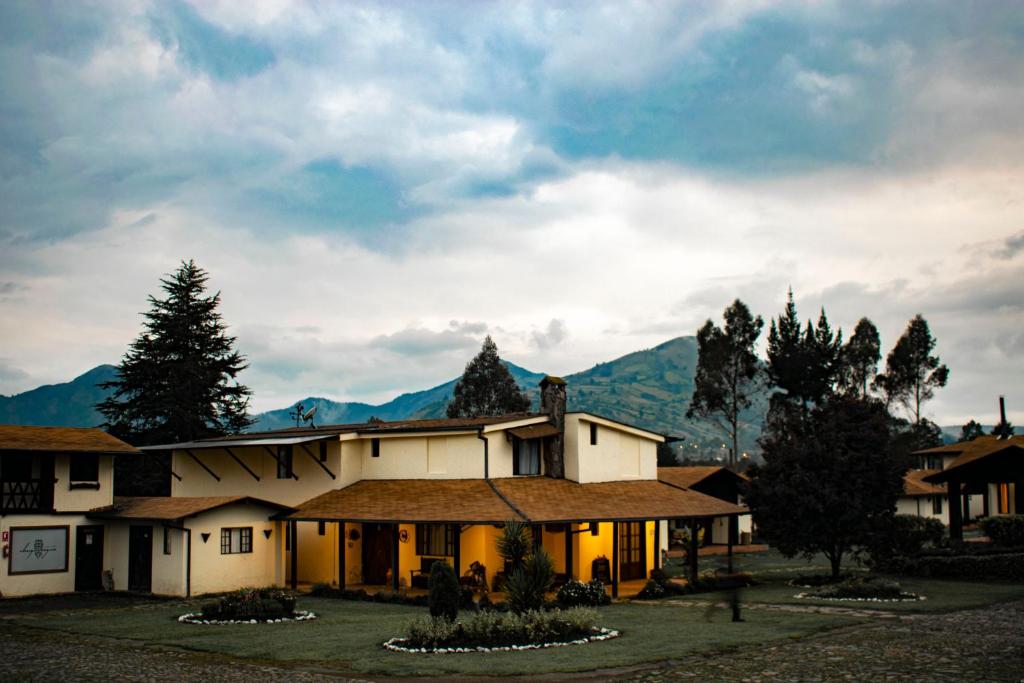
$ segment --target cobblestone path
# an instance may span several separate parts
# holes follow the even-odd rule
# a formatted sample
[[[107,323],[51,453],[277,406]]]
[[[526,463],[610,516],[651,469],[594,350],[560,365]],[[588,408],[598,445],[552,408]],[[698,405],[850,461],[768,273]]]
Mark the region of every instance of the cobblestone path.
[[[1017,603],[945,614],[906,615],[888,619],[872,619],[868,623],[799,640],[755,648],[745,648],[733,653],[691,657],[683,661],[667,663],[656,668],[624,676],[611,676],[610,680],[644,683],[684,681],[741,681],[746,682],[793,681],[1024,681],[1024,603]]]

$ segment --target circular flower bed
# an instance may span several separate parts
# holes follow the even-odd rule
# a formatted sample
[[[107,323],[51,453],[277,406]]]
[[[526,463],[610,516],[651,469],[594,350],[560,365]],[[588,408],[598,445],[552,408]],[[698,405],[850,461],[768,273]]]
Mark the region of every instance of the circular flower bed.
[[[591,635],[570,641],[562,642],[486,647],[481,646],[473,647],[449,647],[423,648],[407,647],[408,638],[393,638],[383,643],[383,647],[391,651],[418,654],[449,654],[458,653],[523,651],[584,644],[612,639],[621,636],[620,631],[601,627],[595,627]]]
[[[316,619],[317,615],[310,611],[306,611],[296,610],[291,617],[284,617],[260,619],[214,619],[204,618],[201,612],[184,614],[178,617],[178,622],[183,623],[209,625],[250,624],[262,624],[279,623],[296,621],[306,621]]]
[[[927,597],[911,593],[902,593],[900,597],[890,598],[866,597],[830,597],[819,595],[814,592],[802,592],[793,596],[797,599],[811,599],[824,601],[843,602],[862,602],[883,603],[913,601],[924,601]]]
[[[923,600],[924,598],[913,593],[903,591],[899,583],[885,578],[870,575],[853,577],[839,582],[822,585],[814,590],[799,593],[794,597],[798,599],[810,599],[841,602],[870,602],[875,603],[913,601]]]

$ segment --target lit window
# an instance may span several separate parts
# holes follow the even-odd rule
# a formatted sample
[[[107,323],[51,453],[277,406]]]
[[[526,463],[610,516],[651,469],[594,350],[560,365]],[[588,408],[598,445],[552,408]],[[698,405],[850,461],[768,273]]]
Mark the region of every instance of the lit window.
[[[221,554],[252,553],[252,527],[243,527],[241,528],[221,528]]]
[[[536,475],[540,475],[540,439],[513,439],[513,445],[514,453],[513,474],[517,476]]]
[[[1000,483],[998,486],[998,514],[1009,514],[1009,483]]]
[[[943,511],[943,498],[940,496],[933,496],[932,499],[932,504],[933,514],[937,515],[941,515]]]

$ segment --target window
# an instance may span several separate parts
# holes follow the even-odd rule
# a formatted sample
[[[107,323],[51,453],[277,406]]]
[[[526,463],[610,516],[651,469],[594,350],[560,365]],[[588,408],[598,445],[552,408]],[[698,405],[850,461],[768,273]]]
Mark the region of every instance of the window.
[[[322,536],[326,536],[326,522],[322,521],[318,521],[318,535]]]
[[[943,466],[942,457],[939,455],[928,455],[925,459],[925,469],[934,470],[942,470]]]
[[[243,527],[241,528],[221,528],[221,554],[252,553],[252,527]]]
[[[170,529],[167,527],[163,527],[163,554],[167,555],[171,555],[171,542]]]
[[[444,524],[416,524],[416,554],[422,556],[431,556],[454,557],[454,530],[452,525]]]
[[[513,467],[513,474],[517,476],[536,475],[540,475],[540,439],[513,439],[514,458]]]
[[[70,457],[70,481],[89,482],[96,482],[99,478],[99,456],[94,454],[85,454],[83,455],[74,455]]]
[[[328,445],[326,441],[321,441],[319,444],[319,457],[321,462],[326,462],[328,457]]]
[[[1009,514],[1009,483],[1000,483],[997,485],[998,489],[998,514]]]
[[[291,445],[279,445],[277,449],[278,468],[277,475],[277,479],[287,479],[292,478],[293,470],[293,450]]]
[[[589,423],[590,435],[590,445],[597,445],[598,441],[598,425],[594,423]]]
[[[937,515],[941,515],[943,511],[943,498],[940,496],[933,496],[932,499],[932,508],[933,514]]]
[[[371,456],[375,458],[380,457],[380,442],[379,438],[372,438],[371,441]]]

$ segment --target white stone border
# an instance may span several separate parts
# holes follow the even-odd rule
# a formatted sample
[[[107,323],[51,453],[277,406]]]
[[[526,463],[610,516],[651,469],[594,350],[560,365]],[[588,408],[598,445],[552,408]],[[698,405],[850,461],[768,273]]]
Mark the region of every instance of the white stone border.
[[[901,594],[900,598],[891,599],[871,598],[851,598],[829,597],[818,596],[811,592],[802,592],[792,596],[797,599],[809,599],[833,602],[857,602],[890,603],[922,601],[928,599],[924,596],[910,593]]]
[[[488,647],[419,648],[406,647],[401,643],[408,642],[406,638],[393,638],[383,643],[383,647],[391,651],[415,654],[439,654],[503,652],[532,650],[579,645],[608,640],[619,637],[621,634],[618,630],[596,627],[593,634],[588,637],[565,642]]]
[[[297,610],[293,613],[297,616],[262,620],[253,619],[243,620],[224,620],[204,619],[201,612],[197,613],[187,613],[178,617],[177,622],[182,623],[208,625],[263,624],[305,621],[319,618],[313,612],[307,611]]]

